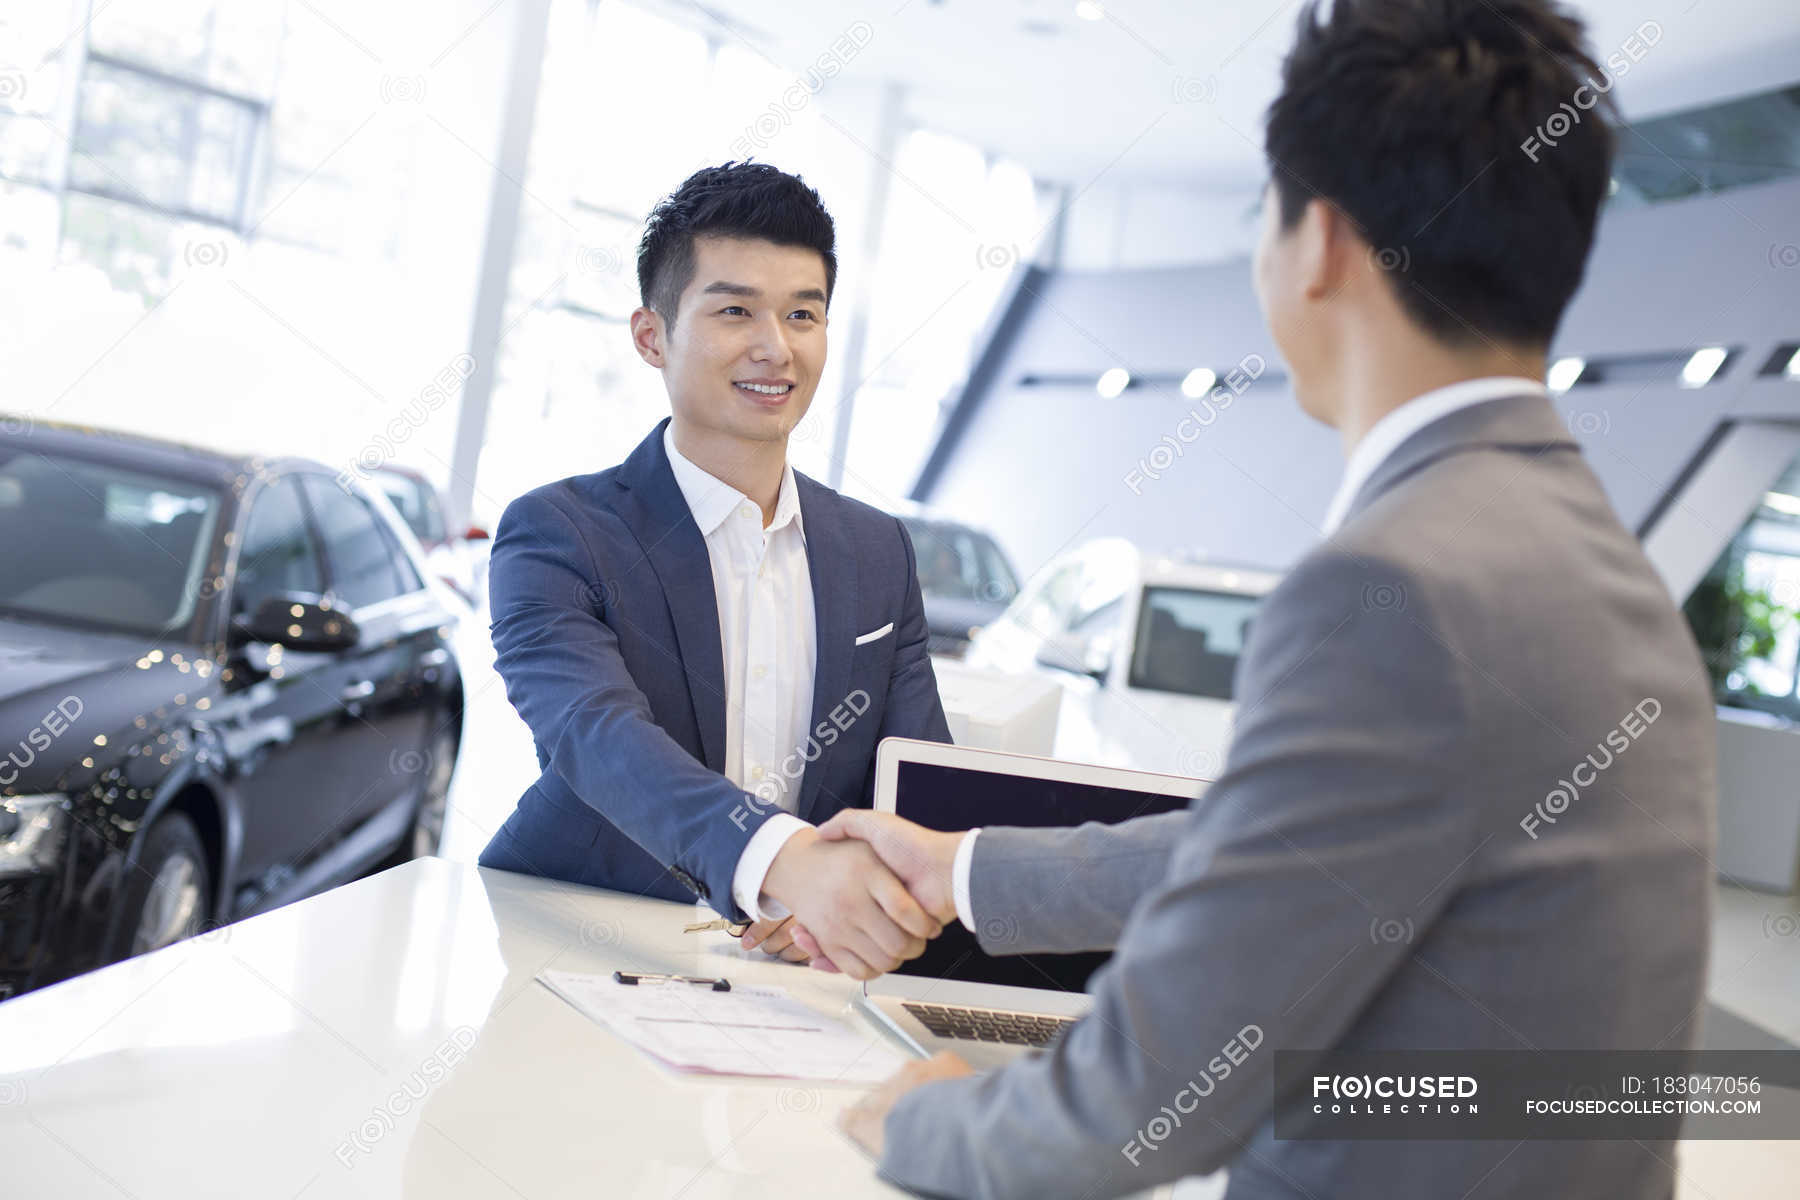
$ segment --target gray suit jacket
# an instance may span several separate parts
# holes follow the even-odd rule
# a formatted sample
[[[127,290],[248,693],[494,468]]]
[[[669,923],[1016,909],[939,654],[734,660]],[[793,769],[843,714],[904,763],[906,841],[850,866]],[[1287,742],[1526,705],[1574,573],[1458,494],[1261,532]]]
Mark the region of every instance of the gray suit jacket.
[[[1473,405],[1419,430],[1375,472],[1337,535],[1306,557],[1265,601],[1238,670],[1236,732],[1222,777],[1190,810],[1113,827],[985,830],[975,845],[970,899],[990,953],[1117,948],[1090,985],[1096,1008],[1050,1051],[986,1075],[928,1085],[907,1096],[887,1119],[883,1176],[920,1192],[961,1197],[1107,1196],[1230,1165],[1229,1198],[1669,1197],[1674,1147],[1627,1141],[1274,1141],[1271,1122],[1274,1049],[1676,1049],[1694,1044],[1708,949],[1715,808],[1713,709],[1706,675],[1685,623],[1546,399],[1523,395]],[[1256,1024],[1263,1043],[1163,1139],[1138,1137],[1240,1030]],[[1574,774],[1585,780],[1570,800],[1545,798]],[[1521,827],[1537,805],[1556,820]]]

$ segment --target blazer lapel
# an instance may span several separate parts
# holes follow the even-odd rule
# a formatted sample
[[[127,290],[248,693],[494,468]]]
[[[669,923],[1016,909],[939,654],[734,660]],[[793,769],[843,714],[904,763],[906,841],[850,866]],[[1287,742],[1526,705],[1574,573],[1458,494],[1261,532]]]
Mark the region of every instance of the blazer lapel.
[[[710,561],[705,542],[672,473],[663,444],[664,419],[634,451],[614,478],[624,490],[618,510],[640,543],[667,602],[678,645],[672,648],[684,673],[700,739],[703,761],[709,769],[723,774],[725,762],[725,693],[721,636]]]
[[[802,736],[810,739],[830,712],[845,700],[850,684],[857,607],[859,562],[840,522],[836,520],[836,495],[804,475],[796,474],[813,595],[817,641],[811,724]],[[798,816],[811,820],[834,747],[822,747],[818,758],[807,765],[797,806]]]
[[[1345,525],[1378,497],[1430,463],[1446,455],[1478,447],[1503,447],[1537,452],[1559,446],[1578,448],[1578,444],[1547,398],[1532,392],[1484,401],[1453,412],[1421,428],[1401,443],[1362,485],[1345,516]]]

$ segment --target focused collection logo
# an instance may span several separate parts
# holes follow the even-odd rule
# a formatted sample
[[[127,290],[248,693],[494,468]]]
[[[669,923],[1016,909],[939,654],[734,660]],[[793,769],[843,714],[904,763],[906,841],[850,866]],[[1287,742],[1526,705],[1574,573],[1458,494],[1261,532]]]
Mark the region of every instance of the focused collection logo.
[[[1468,1075],[1419,1075],[1315,1074],[1311,1079],[1312,1111],[1317,1114],[1473,1114],[1481,1111],[1476,1099],[1479,1089],[1478,1080]]]

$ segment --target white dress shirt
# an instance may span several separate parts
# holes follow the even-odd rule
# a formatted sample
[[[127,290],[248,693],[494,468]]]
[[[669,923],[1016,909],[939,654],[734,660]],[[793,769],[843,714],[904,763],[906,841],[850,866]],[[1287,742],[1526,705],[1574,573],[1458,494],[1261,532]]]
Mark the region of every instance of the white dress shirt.
[[[726,740],[724,774],[732,783],[754,794],[757,811],[780,808],[749,840],[733,873],[732,893],[739,906],[758,920],[788,915],[778,903],[758,904],[768,867],[790,835],[810,826],[795,816],[803,773],[790,773],[781,765],[800,761],[792,752],[804,746],[811,715],[817,647],[814,601],[797,487],[791,467],[784,467],[773,519],[764,527],[760,505],[697,466],[677,450],[671,425],[665,428],[664,445],[676,481],[703,536],[711,565],[720,631],[725,687]]]
[[[1466,380],[1429,391],[1395,408],[1370,428],[1351,453],[1337,491],[1326,514],[1322,535],[1328,538],[1342,525],[1357,494],[1386,459],[1416,432],[1454,412],[1488,400],[1529,393],[1546,394],[1545,384],[1529,378],[1500,376]],[[970,830],[959,843],[952,870],[953,897],[959,920],[972,932],[977,932],[970,894],[970,875],[974,843],[981,829]]]

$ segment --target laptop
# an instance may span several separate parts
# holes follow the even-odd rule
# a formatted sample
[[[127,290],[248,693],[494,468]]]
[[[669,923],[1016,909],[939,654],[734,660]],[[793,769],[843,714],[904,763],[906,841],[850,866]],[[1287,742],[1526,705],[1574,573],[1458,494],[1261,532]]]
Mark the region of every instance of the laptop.
[[[921,956],[865,984],[858,1000],[863,1010],[920,1056],[950,1049],[978,1068],[992,1067],[1048,1045],[1091,1006],[1084,990],[1089,978],[1111,955],[1103,953],[989,956],[958,920],[929,944]],[[879,743],[873,806],[933,829],[948,831],[999,825],[1046,827],[1076,825],[1092,820],[1112,823],[1186,807],[1207,788],[1209,781],[976,748],[890,737]]]

